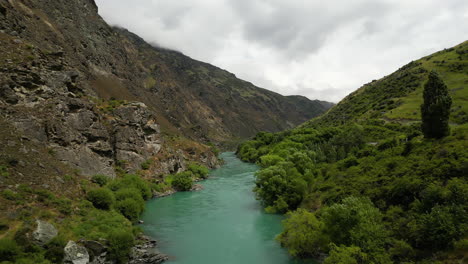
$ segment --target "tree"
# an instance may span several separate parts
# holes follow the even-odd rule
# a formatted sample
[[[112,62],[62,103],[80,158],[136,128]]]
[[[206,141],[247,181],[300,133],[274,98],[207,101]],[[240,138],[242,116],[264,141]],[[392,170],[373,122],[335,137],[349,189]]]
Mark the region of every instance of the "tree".
[[[426,138],[442,138],[450,134],[448,120],[449,122],[450,109],[452,104],[452,100],[449,94],[447,86],[436,72],[432,71],[429,75],[429,79],[424,86],[423,98],[424,102],[421,106],[422,130]]]
[[[287,214],[287,219],[283,221],[284,230],[276,239],[280,241],[282,246],[286,247],[291,255],[297,257],[315,257],[319,256],[325,242],[322,233],[323,224],[316,218],[314,214],[304,209],[301,208],[296,211]]]

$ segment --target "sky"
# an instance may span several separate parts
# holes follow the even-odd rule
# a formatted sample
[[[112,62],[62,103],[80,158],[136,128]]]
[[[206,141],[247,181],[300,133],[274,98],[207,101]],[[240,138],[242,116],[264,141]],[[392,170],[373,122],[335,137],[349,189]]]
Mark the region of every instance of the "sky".
[[[267,0],[95,0],[100,14],[109,24],[126,28],[152,44],[180,51],[195,59],[210,63],[234,73],[237,77],[251,82],[258,86],[286,95],[302,95],[309,98],[337,102],[364,84],[388,75],[407,63],[442,49],[454,46],[468,39],[468,1],[463,0]]]

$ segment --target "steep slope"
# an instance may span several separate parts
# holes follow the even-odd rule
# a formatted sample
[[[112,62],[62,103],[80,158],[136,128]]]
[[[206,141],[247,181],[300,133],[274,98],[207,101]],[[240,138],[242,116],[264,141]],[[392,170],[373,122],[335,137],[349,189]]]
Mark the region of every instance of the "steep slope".
[[[151,99],[161,112],[166,113],[174,125],[188,135],[195,135],[196,138],[218,142],[233,138],[247,138],[259,131],[278,131],[293,127],[326,111],[332,105],[317,100],[311,101],[304,97],[295,96],[285,97],[273,92],[259,88],[248,82],[239,79],[233,74],[209,64],[194,60],[178,52],[151,46],[135,35],[123,29],[116,29],[136,46],[138,51],[138,59],[146,70],[144,87],[152,93]]]
[[[290,212],[278,240],[295,257],[325,258],[324,263],[338,263],[344,260],[348,263],[465,263],[468,258],[468,125],[467,121],[468,41],[455,47],[441,51],[405,66],[389,76],[365,85],[351,94],[325,114],[289,131],[277,133],[259,133],[253,140],[243,143],[238,150],[238,154],[243,160],[258,163],[263,168],[257,173],[255,192],[268,211],[283,213]],[[440,139],[427,138],[422,135],[419,108],[422,101],[422,92],[430,71],[434,69],[441,73],[441,77],[447,85],[453,100],[450,119],[450,135]]]
[[[277,131],[295,126],[327,110],[328,104],[295,97],[286,97],[257,87],[247,82],[238,79],[232,74],[208,64],[196,61],[178,52],[152,47],[141,39],[125,30],[111,28],[99,17],[95,3],[91,0],[59,1],[24,1],[2,1],[2,16],[0,27],[3,31],[44,51],[60,54],[69,65],[80,73],[77,82],[85,88],[84,95],[96,95],[104,99],[115,99],[143,102],[156,113],[157,120],[164,130],[171,134],[178,133],[197,140],[220,142],[249,137],[260,131]]]
[[[448,87],[454,102],[451,113],[451,122],[455,124],[463,124],[468,122],[468,40],[454,47],[443,50],[408,64],[391,74],[379,80],[375,80],[363,86],[349,95],[322,117],[314,119],[303,126],[311,126],[336,125],[371,118],[376,118],[407,123],[415,122],[420,120],[420,107],[422,100],[423,85],[430,71],[435,70],[441,75]]]

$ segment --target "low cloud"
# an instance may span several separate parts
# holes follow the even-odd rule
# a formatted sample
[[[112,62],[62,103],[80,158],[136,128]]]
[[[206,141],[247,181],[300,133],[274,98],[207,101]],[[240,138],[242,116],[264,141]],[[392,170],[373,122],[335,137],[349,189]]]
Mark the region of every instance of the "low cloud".
[[[468,2],[464,0],[350,0],[346,1],[270,0],[185,0],[178,1],[165,0],[96,0],[101,14],[108,23],[124,27],[139,35],[149,42],[180,51],[194,58],[211,63],[235,73],[239,77],[258,85],[285,95],[298,94],[312,98],[336,102],[365,83],[383,77],[409,62],[441,49],[455,45],[467,39],[468,11]]]

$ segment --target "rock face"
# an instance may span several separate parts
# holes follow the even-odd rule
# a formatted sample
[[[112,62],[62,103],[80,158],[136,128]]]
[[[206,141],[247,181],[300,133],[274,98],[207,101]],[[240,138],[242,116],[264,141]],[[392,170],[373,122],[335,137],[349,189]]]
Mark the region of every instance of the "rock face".
[[[0,44],[6,48],[0,51],[0,58],[16,55],[25,60],[24,63],[0,65],[0,116],[12,124],[23,133],[25,139],[44,145],[59,160],[76,169],[80,174],[89,176],[100,174],[114,177],[117,164],[126,171],[132,173],[140,169],[142,163],[156,156],[162,149],[166,153],[152,169],[154,174],[172,173],[185,169],[185,158],[193,158],[184,156],[182,151],[172,148],[164,147],[164,139],[161,135],[156,112],[141,102],[99,99],[94,92],[85,81],[85,73],[75,70],[64,57],[63,52],[45,53],[39,49],[32,48],[24,43],[14,43],[11,36],[0,33]],[[211,167],[216,165],[217,159],[206,146],[206,153],[200,152],[201,162]]]
[[[56,228],[51,224],[47,222],[40,220],[36,220],[37,226],[36,230],[32,233],[33,237],[35,243],[41,246],[43,246],[49,242],[58,235],[58,232]]]
[[[90,257],[86,248],[77,244],[73,241],[69,241],[64,249],[64,263],[67,264],[88,264],[90,260]]]

